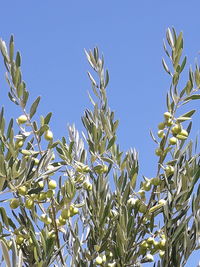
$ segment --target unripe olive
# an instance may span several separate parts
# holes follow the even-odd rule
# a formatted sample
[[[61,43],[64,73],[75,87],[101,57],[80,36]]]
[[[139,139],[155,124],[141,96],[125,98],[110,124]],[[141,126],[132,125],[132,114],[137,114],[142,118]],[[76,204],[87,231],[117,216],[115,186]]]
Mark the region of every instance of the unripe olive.
[[[57,186],[57,184],[55,180],[50,180],[48,184],[48,188],[51,189],[55,189]]]
[[[158,128],[159,130],[163,130],[165,127],[165,122],[162,122],[158,124]]]
[[[26,186],[22,186],[17,189],[19,190],[17,190],[19,195],[24,196],[26,195],[27,191],[27,187]]]
[[[174,172],[174,167],[169,165],[167,167],[166,165],[165,171],[167,176],[172,175]]]
[[[24,143],[23,140],[17,140],[15,144],[16,146],[16,148],[21,148],[22,147]]]
[[[48,217],[46,221],[46,224],[51,224],[52,223],[52,219]]]
[[[143,249],[147,249],[149,246],[147,242],[145,241],[147,240],[145,240],[141,242],[140,247]]]
[[[37,194],[30,194],[30,196],[33,200],[37,199]]]
[[[65,225],[66,223],[66,219],[64,219],[61,215],[58,220],[59,220],[59,224],[61,225]]]
[[[32,209],[34,205],[34,201],[30,198],[31,199],[27,199],[25,203],[25,207],[28,209]]]
[[[158,177],[154,177],[156,178],[152,178],[150,181],[151,184],[157,186],[161,184],[161,179]]]
[[[148,244],[152,245],[154,241],[154,238],[152,237],[150,237],[146,240]]]
[[[163,130],[159,130],[157,134],[159,138],[163,138],[165,136],[165,132]]]
[[[162,156],[163,154],[163,150],[160,148],[158,148],[155,150],[155,154],[158,156]]]
[[[70,216],[70,210],[68,209],[63,209],[61,213],[62,218],[64,219],[68,219]]]
[[[23,235],[20,234],[16,236],[16,242],[19,246],[20,245],[24,242],[24,238]]]
[[[18,124],[22,124],[26,122],[27,122],[27,117],[24,115],[20,115],[22,116],[19,116],[17,120]]]
[[[10,202],[10,207],[11,209],[15,209],[18,208],[19,204],[20,206],[20,202],[19,199],[14,198],[14,200],[13,198]]]
[[[46,197],[49,198],[53,197],[55,193],[55,191],[51,189],[49,189],[46,193]]]
[[[46,192],[40,192],[38,195],[38,200],[41,201],[46,200],[47,199]]]
[[[153,245],[156,251],[159,249],[159,242],[155,240],[153,241]]]
[[[176,137],[180,140],[184,140],[187,139],[188,135],[188,132],[185,130],[183,128],[179,134],[178,133]]]
[[[182,135],[188,137],[188,132],[184,129],[182,129],[180,133]]]
[[[182,128],[181,124],[175,124],[174,128],[173,126],[171,130],[172,134],[176,135],[177,134],[181,132]]]
[[[71,206],[70,207],[70,215],[73,216],[79,213],[79,211],[77,207]]]
[[[178,141],[176,137],[172,137],[169,139],[169,143],[172,145],[175,145],[177,142]]]
[[[147,211],[147,206],[143,203],[142,202],[139,206],[139,212],[144,213],[148,212]]]
[[[97,256],[95,260],[95,263],[98,264],[102,264],[103,262],[102,257],[98,256]]]
[[[166,124],[169,128],[170,127],[173,125],[173,120],[169,119],[167,121],[166,119]]]
[[[151,188],[151,183],[148,181],[144,183],[142,187],[145,191],[149,191]]]
[[[160,249],[163,250],[165,250],[166,244],[166,239],[162,239],[158,242],[160,243],[158,244]]]
[[[52,131],[48,130],[47,130],[44,135],[44,137],[47,141],[51,141],[53,139],[53,135]]]
[[[165,112],[164,114],[164,118],[167,120],[172,118],[172,114],[169,112]]]

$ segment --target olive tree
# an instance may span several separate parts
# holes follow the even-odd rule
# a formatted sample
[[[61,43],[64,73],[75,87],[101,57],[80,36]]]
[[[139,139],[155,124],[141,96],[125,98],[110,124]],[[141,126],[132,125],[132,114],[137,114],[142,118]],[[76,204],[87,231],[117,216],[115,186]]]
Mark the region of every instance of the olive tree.
[[[194,70],[189,69],[189,75],[185,86],[180,85],[179,81],[186,64],[186,57],[182,57],[183,47],[183,37],[173,29],[167,29],[164,45],[167,60],[162,60],[163,66],[170,79],[170,89],[166,97],[166,111],[163,115],[163,121],[159,123],[156,135],[151,130],[151,136],[155,145],[155,156],[157,160],[155,177],[141,176],[139,172],[138,153],[132,148],[126,152],[121,151],[117,139],[118,121],[109,106],[106,91],[109,81],[108,71],[104,69],[104,59],[96,48],[92,51],[85,51],[87,59],[95,74],[88,73],[92,89],[89,95],[92,109],[86,109],[82,121],[85,131],[80,134],[73,124],[68,127],[69,137],[55,140],[50,126],[51,112],[37,119],[36,115],[40,97],[31,103],[26,84],[22,78],[20,53],[14,51],[14,39],[12,35],[8,45],[1,39],[0,48],[6,70],[6,78],[9,88],[8,97],[20,110],[22,116],[5,122],[3,107],[0,114],[0,240],[2,251],[2,261],[8,266],[78,266],[82,267],[97,266],[117,267],[126,266],[142,266],[146,263],[153,266],[184,266],[192,252],[200,248],[200,187],[199,183],[200,171],[198,147],[189,137],[192,126],[191,118],[195,111],[187,108],[187,103],[200,99],[200,70],[197,63]],[[183,104],[185,113],[180,115]]]

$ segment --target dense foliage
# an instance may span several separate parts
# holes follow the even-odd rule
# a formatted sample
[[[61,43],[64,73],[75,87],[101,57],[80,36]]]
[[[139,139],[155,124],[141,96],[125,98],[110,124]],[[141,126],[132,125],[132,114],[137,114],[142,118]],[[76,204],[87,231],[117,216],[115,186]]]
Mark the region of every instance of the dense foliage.
[[[199,179],[200,175],[199,156],[197,152],[197,144],[188,139],[192,125],[191,118],[196,110],[188,110],[181,116],[177,115],[184,104],[200,98],[200,70],[197,64],[194,71],[190,67],[188,80],[183,89],[179,84],[181,74],[186,65],[186,57],[182,58],[183,44],[182,32],[177,35],[174,29],[168,29],[166,35],[167,42],[164,47],[170,66],[163,60],[163,66],[171,79],[170,89],[166,99],[167,105],[162,122],[158,123],[157,138],[151,133],[152,138],[156,145],[155,152],[157,159],[157,171],[154,177],[140,177],[137,151],[131,149],[125,153],[121,151],[116,139],[118,123],[113,112],[109,107],[106,92],[110,75],[104,69],[104,58],[99,56],[98,48],[85,53],[95,74],[88,73],[91,83],[93,95],[89,95],[92,106],[92,110],[86,109],[82,121],[85,131],[81,136],[73,124],[68,128],[69,136],[68,140],[64,137],[56,141],[50,128],[51,112],[44,116],[40,116],[40,120],[34,119],[40,100],[40,96],[31,104],[29,104],[29,92],[22,78],[20,52],[15,53],[13,36],[11,36],[8,48],[3,40],[0,41],[0,47],[6,69],[6,77],[9,87],[8,95],[11,101],[19,107],[22,115],[6,123],[4,116],[4,108],[1,109],[0,119],[0,240],[4,262],[8,266],[35,266],[39,267],[52,266],[105,266],[109,267],[134,266],[141,266],[145,263],[155,266],[184,266],[192,252],[200,248],[200,190]]]

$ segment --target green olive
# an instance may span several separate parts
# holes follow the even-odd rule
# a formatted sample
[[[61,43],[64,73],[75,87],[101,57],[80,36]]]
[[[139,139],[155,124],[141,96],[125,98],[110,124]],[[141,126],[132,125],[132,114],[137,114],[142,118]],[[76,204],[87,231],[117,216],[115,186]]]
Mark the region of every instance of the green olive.
[[[159,130],[163,130],[165,127],[165,122],[162,122],[158,124],[158,128]]]
[[[57,186],[57,184],[55,180],[50,180],[48,184],[48,188],[51,189],[55,189]]]
[[[27,187],[26,186],[22,186],[18,188],[18,194],[22,196],[25,196],[27,192]]]
[[[169,139],[169,143],[172,145],[173,145],[177,144],[177,140],[178,141],[176,137],[172,137]]]
[[[17,120],[18,124],[22,124],[26,122],[27,122],[27,117],[24,115],[20,115],[22,116],[19,116]]]
[[[63,209],[61,213],[61,217],[64,219],[68,219],[71,215],[70,213],[70,209]]]
[[[97,256],[95,260],[95,263],[98,264],[102,264],[103,262],[103,261],[102,257],[98,256]]]
[[[32,209],[34,205],[34,201],[30,198],[31,199],[27,199],[25,203],[25,207],[28,209]]]
[[[44,137],[47,141],[51,141],[53,139],[53,135],[52,131],[48,130],[47,130],[44,135]]]
[[[20,206],[20,202],[19,199],[15,198],[13,199],[11,199],[10,203],[10,207],[11,209],[15,209],[18,208],[19,204]]]

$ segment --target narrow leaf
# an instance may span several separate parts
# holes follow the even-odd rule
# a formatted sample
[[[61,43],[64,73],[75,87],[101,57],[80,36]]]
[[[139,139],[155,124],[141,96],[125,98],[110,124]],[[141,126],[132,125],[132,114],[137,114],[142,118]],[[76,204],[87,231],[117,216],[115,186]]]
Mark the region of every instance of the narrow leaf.
[[[197,110],[192,110],[180,116],[181,117],[191,117],[196,111]]]
[[[187,120],[188,120],[192,119],[189,117],[185,117],[181,116],[178,118],[177,119],[178,122],[183,122]]]
[[[200,99],[200,95],[196,94],[197,95],[193,95],[185,98],[184,101],[191,100],[195,100]]]
[[[0,207],[0,212],[2,219],[2,220],[6,226],[8,229],[9,227],[8,217],[7,217],[5,209],[2,207]]]
[[[41,97],[39,96],[34,102],[31,107],[30,110],[30,119],[33,117],[36,112],[38,105],[40,101]]]
[[[51,118],[52,114],[52,112],[51,112],[47,114],[44,120],[44,124],[48,124]]]
[[[105,88],[106,88],[109,82],[109,74],[107,69],[106,71],[105,84]]]
[[[183,70],[185,66],[187,61],[187,57],[185,56],[180,68],[179,72],[180,74]]]
[[[109,142],[107,148],[108,151],[113,145],[116,139],[116,136],[113,136]]]
[[[22,251],[20,248],[18,259],[19,259],[18,262],[18,267],[22,267],[23,259]]]
[[[25,107],[29,96],[29,92],[25,90],[24,89],[23,100],[23,104],[22,102],[23,106],[24,107]]]
[[[8,249],[4,241],[2,240],[0,240],[1,245],[2,249],[3,257],[6,263],[6,267],[11,267],[11,262],[10,262]]]
[[[162,59],[162,63],[164,68],[167,73],[171,75],[171,73],[164,59]]]
[[[10,38],[9,50],[9,54],[10,62],[14,61],[13,60],[14,50],[14,39],[12,34]]]
[[[9,91],[8,93],[9,99],[14,103],[17,105],[19,105],[19,104],[16,99],[16,97],[15,99]]]

